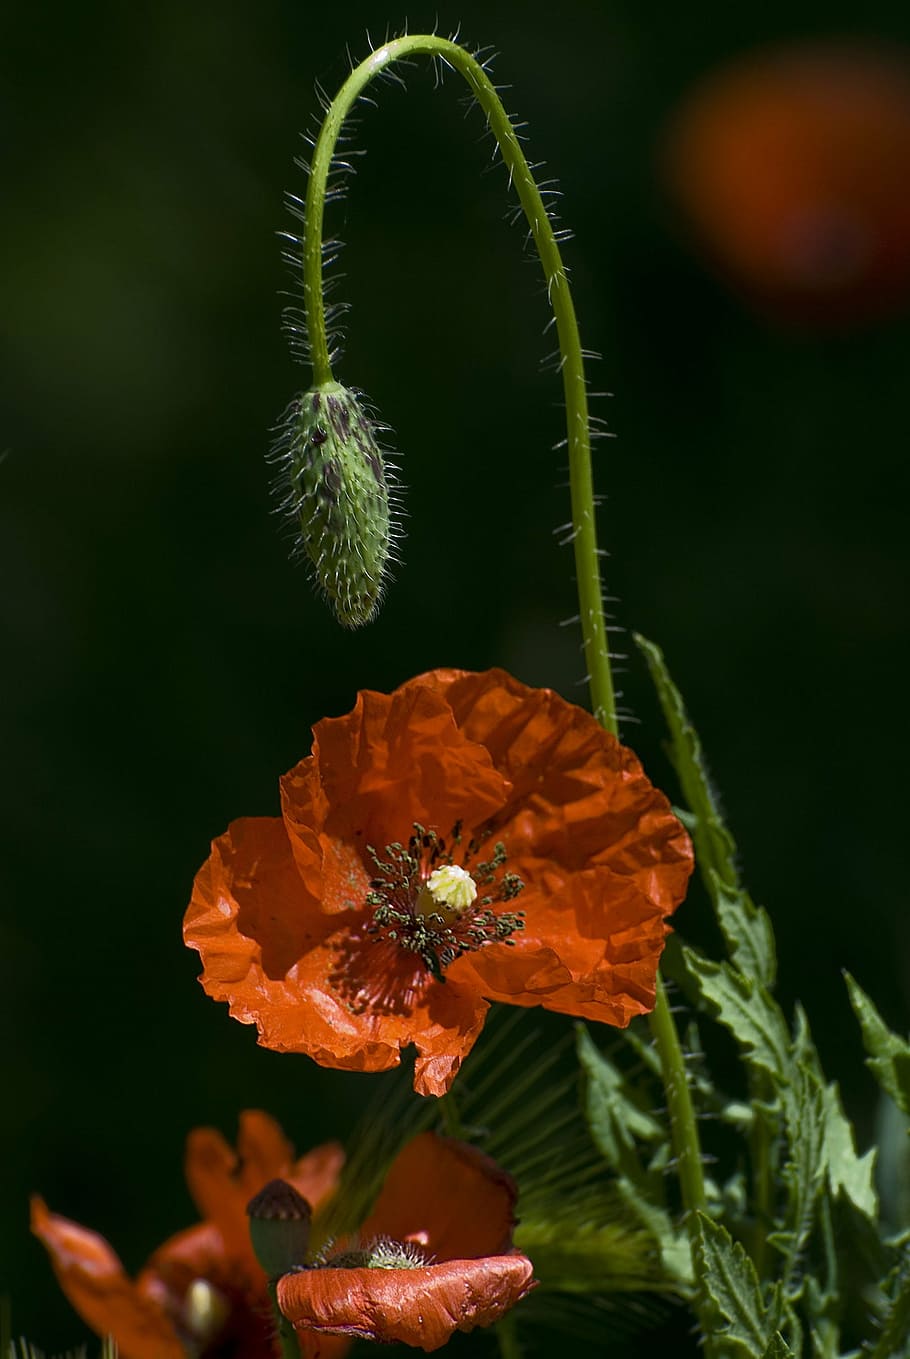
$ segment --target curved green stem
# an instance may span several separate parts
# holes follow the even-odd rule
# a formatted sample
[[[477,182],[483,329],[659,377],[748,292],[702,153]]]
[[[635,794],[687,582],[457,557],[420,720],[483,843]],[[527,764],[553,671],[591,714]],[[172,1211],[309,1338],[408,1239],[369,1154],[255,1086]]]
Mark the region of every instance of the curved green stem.
[[[603,606],[595,523],[589,418],[583,356],[574,306],[558,244],[540,193],[509,118],[489,77],[473,56],[457,44],[432,35],[410,35],[387,42],[353,70],[329,107],[313,154],[305,208],[302,263],[304,304],[315,386],[334,380],[327,338],[322,276],[323,219],[328,177],[342,124],[370,81],[395,61],[420,54],[442,59],[465,79],[483,112],[495,138],[527,220],[543,269],[559,342],[567,424],[567,442],[571,490],[572,534],[585,657],[595,717],[615,735],[618,728]]]

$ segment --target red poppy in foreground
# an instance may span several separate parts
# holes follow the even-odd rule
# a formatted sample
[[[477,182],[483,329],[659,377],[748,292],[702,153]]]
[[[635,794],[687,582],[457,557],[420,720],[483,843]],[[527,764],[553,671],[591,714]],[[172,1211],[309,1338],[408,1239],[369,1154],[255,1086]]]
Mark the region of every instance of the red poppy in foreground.
[[[344,1153],[337,1144],[324,1144],[295,1163],[293,1149],[274,1120],[257,1110],[242,1113],[236,1154],[215,1129],[199,1128],[188,1136],[185,1169],[190,1190],[204,1221],[175,1235],[158,1248],[135,1280],[130,1280],[113,1250],[101,1236],[49,1211],[40,1197],[32,1200],[32,1230],[46,1246],[60,1285],[76,1311],[97,1334],[113,1336],[122,1359],[184,1359],[187,1354],[223,1359],[276,1359],[275,1332],[265,1276],[251,1249],[246,1212],[247,1200],[275,1176],[285,1176],[315,1207],[326,1200],[336,1188]]]
[[[364,690],[351,714],[316,724],[312,752],[281,780],[283,817],[235,820],[197,876],[183,937],[203,958],[202,986],[243,1022],[256,1024],[264,1047],[307,1054],[325,1066],[374,1071],[397,1065],[402,1047],[416,1045],[415,1088],[423,1094],[443,1095],[478,1036],[491,1000],[545,1008],[621,1026],[651,1008],[667,916],[681,902],[692,867],[691,843],[664,796],[650,785],[636,757],[585,712],[548,690],[530,689],[504,673],[437,670],[407,682],[389,696]]]
[[[511,1249],[516,1191],[514,1183],[495,1163],[469,1145],[428,1132],[413,1139],[395,1160],[378,1199],[356,1242],[346,1243],[322,1264],[286,1275],[278,1285],[278,1305],[297,1330],[308,1356],[343,1354],[343,1342],[320,1339],[324,1335],[404,1343],[430,1351],[445,1345],[455,1330],[467,1331],[495,1322],[534,1287],[533,1266],[525,1256]]]

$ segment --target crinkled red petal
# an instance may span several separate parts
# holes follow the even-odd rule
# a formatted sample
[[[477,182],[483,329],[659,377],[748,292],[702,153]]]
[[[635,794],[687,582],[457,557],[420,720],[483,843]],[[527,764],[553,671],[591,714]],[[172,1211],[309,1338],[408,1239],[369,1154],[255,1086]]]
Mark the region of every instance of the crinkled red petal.
[[[526,928],[513,936],[514,946],[492,944],[457,961],[451,968],[452,979],[475,984],[487,998],[525,1006],[533,1005],[623,1027],[635,1016],[653,1009],[657,970],[667,931],[662,913],[631,878],[617,875],[606,867],[573,874],[552,896],[531,881],[519,902],[526,910]]]
[[[524,859],[550,864],[552,890],[569,874],[603,863],[621,876],[631,876],[665,917],[682,901],[693,865],[691,842],[665,796],[649,782],[636,756],[602,728],[592,716],[548,689],[531,689],[500,669],[479,673],[439,669],[408,682],[412,685],[430,685],[450,706],[457,725],[467,738],[487,748],[495,767],[512,784],[509,799],[495,819],[495,835],[506,843],[510,867],[521,873]]]
[[[281,779],[283,813],[302,878],[325,912],[361,907],[373,873],[366,851],[370,844],[381,853],[388,844],[407,841],[416,822],[446,835],[458,819],[475,826],[496,812],[508,796],[508,783],[494,768],[488,752],[459,731],[447,703],[430,688],[413,682],[388,695],[363,690],[351,714],[319,722],[314,729],[313,753]]]
[[[479,1150],[463,1142],[428,1132],[415,1137],[403,1148],[392,1165],[372,1211],[359,1233],[364,1241],[383,1235],[397,1241],[416,1241],[435,1262],[501,1254],[511,1247],[517,1189],[511,1177]]]
[[[415,1088],[426,1094],[444,1094],[480,1031],[488,1005],[474,990],[454,982],[441,985],[395,945],[378,943],[364,932],[367,914],[326,915],[315,907],[300,878],[282,820],[253,818],[234,822],[225,836],[214,843],[211,857],[197,877],[184,925],[184,940],[199,951],[204,967],[200,982],[211,997],[228,1001],[233,1017],[257,1026],[262,1044],[273,1049],[306,1053],[324,1066],[367,1071],[385,1070],[398,1064],[402,1047],[416,1045]]]
[[[299,1330],[313,1329],[383,1342],[400,1342],[431,1352],[445,1344],[456,1330],[467,1331],[496,1322],[533,1287],[533,1266],[527,1258],[517,1253],[480,1259],[458,1260],[411,1270],[317,1268],[285,1276],[278,1284],[278,1299],[281,1310]]]

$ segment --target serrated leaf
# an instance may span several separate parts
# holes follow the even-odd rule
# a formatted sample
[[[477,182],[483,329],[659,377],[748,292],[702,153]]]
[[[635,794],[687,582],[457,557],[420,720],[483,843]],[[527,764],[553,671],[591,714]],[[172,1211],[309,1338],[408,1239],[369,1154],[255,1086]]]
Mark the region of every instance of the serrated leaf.
[[[749,1063],[767,1072],[778,1087],[785,1083],[791,1063],[790,1038],[781,1009],[760,982],[752,980],[728,963],[716,963],[688,948],[683,948],[685,967],[697,984],[701,997],[715,1009],[718,1021],[726,1027],[743,1049]]]
[[[873,1222],[877,1221],[879,1204],[874,1184],[876,1153],[874,1148],[860,1158],[856,1152],[853,1129],[843,1110],[837,1083],[825,1084],[819,1057],[804,1009],[797,1003],[793,1051],[795,1059],[806,1063],[824,1086],[824,1135],[825,1161],[831,1196],[836,1199],[839,1193],[843,1193],[855,1207]]]
[[[849,973],[844,973],[851,1003],[860,1025],[865,1049],[867,1053],[867,1063],[881,1085],[903,1111],[910,1115],[910,1044],[888,1028],[874,1004]]]
[[[755,905],[742,887],[737,869],[735,842],[723,819],[709,777],[700,740],[687,712],[681,696],[668,671],[660,648],[636,633],[635,640],[646,660],[670,734],[670,756],[692,816],[685,819],[695,842],[696,858],[732,958],[745,974],[772,989],[776,975],[776,953],[772,926],[767,913]]]
[[[712,899],[718,920],[733,961],[743,974],[772,989],[776,978],[776,949],[773,928],[767,912],[754,904],[748,892],[729,888],[714,873]]]
[[[881,1328],[869,1359],[890,1359],[897,1355],[904,1356],[910,1348],[910,1251],[907,1251],[894,1274],[890,1291],[889,1307],[880,1324]]]
[[[639,1107],[629,1094],[625,1077],[610,1059],[597,1048],[583,1024],[577,1024],[576,1031],[578,1060],[584,1074],[584,1111],[592,1139],[610,1166],[640,1183],[644,1178],[635,1149],[636,1140],[652,1143],[665,1138],[666,1134],[660,1123]]]
[[[762,1359],[794,1359],[793,1352],[783,1338],[779,1331],[775,1331],[768,1343],[763,1354]]]
[[[735,843],[719,812],[710,785],[700,740],[690,720],[681,696],[670,675],[660,647],[635,633],[634,640],[645,658],[671,738],[670,757],[679,778],[686,802],[697,820],[693,832],[697,859],[704,872],[713,871],[722,882],[735,890],[740,886],[735,861]]]
[[[755,1267],[741,1245],[732,1239],[726,1229],[701,1213],[696,1213],[694,1252],[696,1280],[699,1293],[700,1311],[712,1327],[710,1334],[736,1345],[753,1359],[763,1358],[776,1330],[776,1306],[769,1310],[765,1305]]]
[[[873,1222],[878,1221],[878,1197],[874,1184],[876,1149],[872,1148],[860,1158],[856,1152],[852,1125],[844,1113],[837,1083],[832,1083],[825,1089],[825,1142],[828,1178],[832,1195],[843,1193],[855,1207]]]
[[[794,1065],[789,1082],[782,1087],[782,1100],[786,1126],[788,1153],[781,1175],[787,1187],[787,1208],[784,1232],[774,1234],[767,1239],[782,1250],[786,1258],[785,1279],[788,1283],[798,1256],[805,1247],[814,1224],[816,1206],[825,1181],[825,1093],[821,1082],[807,1062],[799,1062]]]

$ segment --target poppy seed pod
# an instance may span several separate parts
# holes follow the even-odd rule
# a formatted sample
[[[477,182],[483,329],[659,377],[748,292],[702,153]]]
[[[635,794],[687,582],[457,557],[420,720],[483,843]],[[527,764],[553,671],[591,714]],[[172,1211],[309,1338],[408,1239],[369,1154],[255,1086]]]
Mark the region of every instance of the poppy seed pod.
[[[391,551],[390,499],[387,473],[377,436],[382,428],[357,393],[331,381],[305,392],[291,406],[274,455],[282,467],[280,483],[286,495],[281,508],[293,515],[300,534],[300,547],[311,563],[317,584],[329,600],[341,625],[354,628],[369,622],[377,610]]]
[[[268,1278],[275,1279],[304,1262],[308,1251],[312,1213],[310,1204],[289,1181],[277,1178],[268,1182],[247,1205],[251,1241],[257,1258]]]

